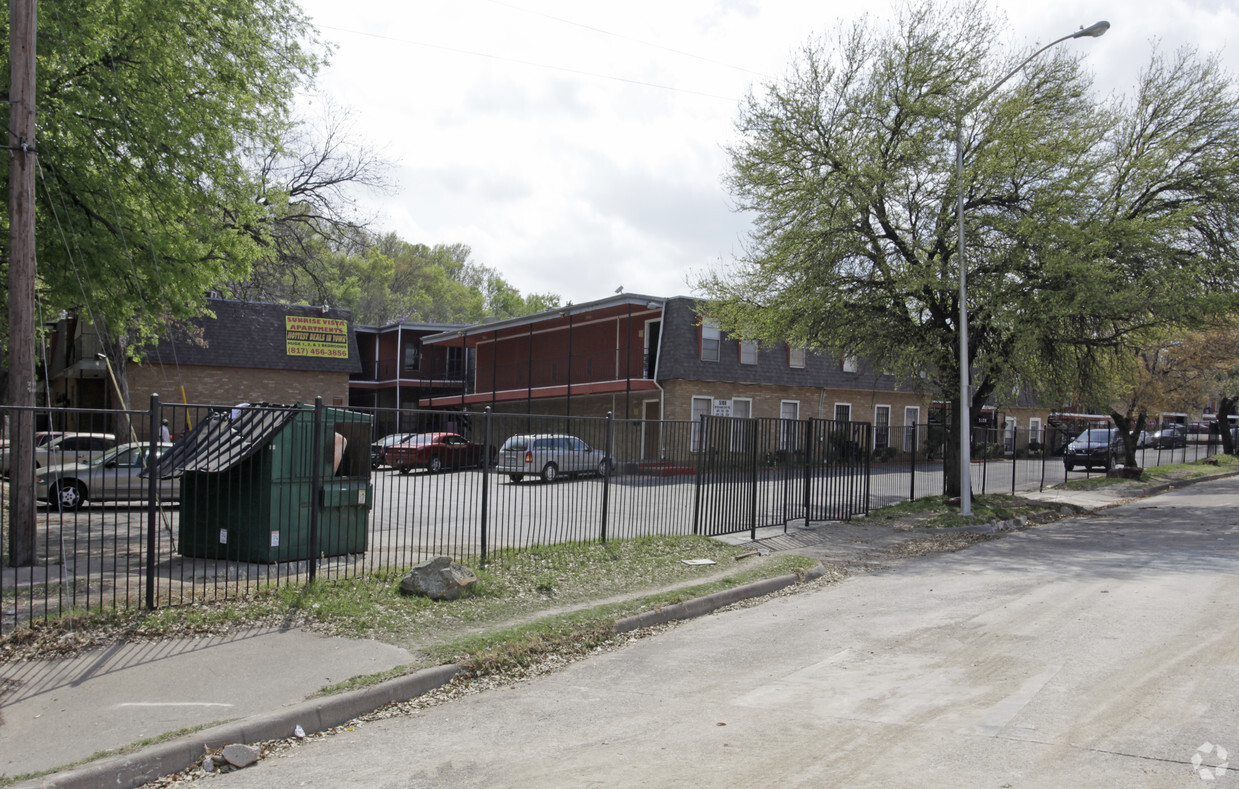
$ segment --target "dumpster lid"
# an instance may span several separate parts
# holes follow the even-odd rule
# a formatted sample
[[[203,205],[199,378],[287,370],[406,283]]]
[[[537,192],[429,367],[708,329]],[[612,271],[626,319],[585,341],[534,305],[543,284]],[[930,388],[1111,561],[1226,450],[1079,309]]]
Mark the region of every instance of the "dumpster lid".
[[[160,457],[159,462],[149,473],[161,479],[178,477],[187,472],[221,472],[230,469],[266,446],[301,409],[297,406],[272,406],[265,403],[235,408],[230,412],[213,413],[184,435]]]

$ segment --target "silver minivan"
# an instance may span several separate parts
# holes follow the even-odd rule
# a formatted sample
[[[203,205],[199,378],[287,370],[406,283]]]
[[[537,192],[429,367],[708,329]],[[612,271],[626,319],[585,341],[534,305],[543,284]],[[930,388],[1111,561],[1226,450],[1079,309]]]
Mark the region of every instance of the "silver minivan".
[[[511,436],[502,446],[499,452],[496,469],[497,473],[506,473],[513,482],[521,482],[525,476],[538,476],[545,482],[551,482],[563,475],[573,475],[581,473],[592,473],[604,476],[610,474],[614,467],[614,461],[601,450],[594,449],[580,439],[569,435],[540,434]]]

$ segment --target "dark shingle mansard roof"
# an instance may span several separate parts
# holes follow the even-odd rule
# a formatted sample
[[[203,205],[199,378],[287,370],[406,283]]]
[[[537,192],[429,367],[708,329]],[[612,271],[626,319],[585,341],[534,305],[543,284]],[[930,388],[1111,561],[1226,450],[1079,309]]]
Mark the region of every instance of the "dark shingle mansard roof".
[[[170,335],[144,351],[147,363],[308,371],[353,373],[361,370],[360,358],[351,322],[351,310],[330,307],[324,315],[320,307],[208,299],[207,307],[216,317],[201,317],[192,321],[198,336],[194,337],[182,328],[171,328]],[[331,318],[348,321],[349,326],[348,359],[288,355],[286,341],[286,316]]]

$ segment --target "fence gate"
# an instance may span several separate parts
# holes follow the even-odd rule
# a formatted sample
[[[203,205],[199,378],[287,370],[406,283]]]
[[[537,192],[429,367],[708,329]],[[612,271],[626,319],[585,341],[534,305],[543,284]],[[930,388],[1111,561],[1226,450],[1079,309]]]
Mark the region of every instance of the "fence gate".
[[[847,520],[868,510],[868,466],[873,427],[868,423],[826,420],[752,419],[706,416],[693,426],[692,444],[696,452],[697,469],[694,508],[694,532],[712,537],[770,526],[786,526],[793,521]]]

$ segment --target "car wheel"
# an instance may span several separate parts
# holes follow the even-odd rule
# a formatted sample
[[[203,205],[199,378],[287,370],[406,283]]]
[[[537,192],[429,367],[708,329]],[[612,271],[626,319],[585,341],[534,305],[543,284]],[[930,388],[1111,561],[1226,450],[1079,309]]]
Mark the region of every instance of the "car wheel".
[[[400,466],[398,469],[402,475],[406,475],[410,473],[411,469],[409,466]]]
[[[609,476],[612,470],[612,466],[609,460],[604,459],[598,463],[597,474],[602,477]]]
[[[430,473],[437,473],[443,470],[443,462],[441,458],[437,456],[431,457],[427,465],[427,468]]]
[[[72,481],[62,481],[55,484],[50,498],[63,511],[75,511],[80,508],[86,498],[86,491],[80,483]]]
[[[1074,470],[1074,464],[1070,462],[1065,462],[1065,471],[1070,472]]]
[[[512,473],[507,475],[512,483],[520,483],[523,479],[523,475],[521,474]]]
[[[542,481],[548,483],[555,481],[558,476],[558,469],[555,463],[549,463],[542,469],[541,476]]]

